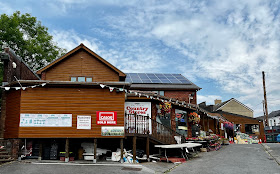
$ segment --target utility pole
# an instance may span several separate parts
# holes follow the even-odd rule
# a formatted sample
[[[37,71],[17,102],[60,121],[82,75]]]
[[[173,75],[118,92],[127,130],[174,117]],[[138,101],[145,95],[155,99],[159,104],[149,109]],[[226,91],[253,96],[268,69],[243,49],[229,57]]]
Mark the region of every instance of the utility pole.
[[[265,113],[264,111],[265,115],[264,114],[265,121],[265,126],[268,126],[268,117],[267,102],[266,95],[265,80],[265,74],[263,70],[262,72],[263,79],[263,83],[264,97],[264,105]]]

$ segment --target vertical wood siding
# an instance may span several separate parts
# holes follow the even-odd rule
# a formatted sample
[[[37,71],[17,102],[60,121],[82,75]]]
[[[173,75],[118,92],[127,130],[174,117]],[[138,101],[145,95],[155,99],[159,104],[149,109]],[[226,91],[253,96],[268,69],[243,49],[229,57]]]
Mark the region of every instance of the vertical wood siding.
[[[125,92],[116,93],[114,90],[111,94],[108,89],[78,88],[48,88],[40,88],[28,89],[22,92],[21,109],[21,113],[38,114],[72,114],[72,127],[19,127],[19,138],[46,137],[67,137],[72,138],[101,137],[101,125],[96,125],[96,111],[117,111],[117,125],[113,126],[124,126],[124,114]],[[77,130],[77,115],[90,115],[92,119],[92,126],[91,130]]]
[[[19,128],[19,124],[20,106],[20,99],[21,91],[9,90],[11,91],[7,91],[6,106],[6,112],[5,127],[4,138],[17,138],[18,136]]]
[[[92,76],[94,82],[103,82],[108,81],[112,82],[115,81],[119,81],[119,76],[117,72],[110,68],[106,65],[90,54],[83,50],[80,50],[72,55],[68,58],[63,60],[56,65],[55,65],[50,69],[48,69],[44,75],[44,80],[61,81],[70,81],[70,76]]]

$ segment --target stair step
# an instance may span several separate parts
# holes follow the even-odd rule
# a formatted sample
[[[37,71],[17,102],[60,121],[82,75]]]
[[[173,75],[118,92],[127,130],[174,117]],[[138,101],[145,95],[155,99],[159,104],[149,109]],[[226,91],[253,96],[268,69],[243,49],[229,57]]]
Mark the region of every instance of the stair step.
[[[3,155],[8,155],[10,153],[6,151],[4,152],[0,152],[0,156]]]

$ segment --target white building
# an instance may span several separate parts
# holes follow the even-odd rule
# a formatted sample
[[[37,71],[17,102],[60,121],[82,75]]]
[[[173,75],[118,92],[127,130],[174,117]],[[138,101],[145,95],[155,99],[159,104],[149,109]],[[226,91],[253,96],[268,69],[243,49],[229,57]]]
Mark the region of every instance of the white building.
[[[280,110],[276,111],[274,111],[269,114],[268,117],[268,122],[269,126],[280,126]]]

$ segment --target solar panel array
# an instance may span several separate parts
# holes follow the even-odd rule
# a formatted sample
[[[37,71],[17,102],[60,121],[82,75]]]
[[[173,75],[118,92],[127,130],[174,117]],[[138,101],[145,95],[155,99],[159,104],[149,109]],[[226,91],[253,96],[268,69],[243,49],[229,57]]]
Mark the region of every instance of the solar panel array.
[[[191,84],[191,82],[183,76],[180,74],[163,74],[145,73],[126,73],[127,77],[126,78],[126,82],[135,83],[155,83],[162,84],[160,83],[167,84]]]

